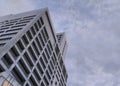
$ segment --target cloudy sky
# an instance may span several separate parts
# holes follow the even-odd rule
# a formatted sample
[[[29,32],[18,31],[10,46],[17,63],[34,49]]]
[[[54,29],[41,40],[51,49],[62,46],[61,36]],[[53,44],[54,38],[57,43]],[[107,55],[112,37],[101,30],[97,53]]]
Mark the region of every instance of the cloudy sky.
[[[69,46],[65,61],[69,76],[67,86],[120,86],[120,23],[120,0],[50,0],[0,0],[0,16],[8,14],[18,13],[35,9],[43,8],[44,7],[48,7],[51,15],[52,21],[54,25],[56,32],[60,32],[65,31],[66,33]]]

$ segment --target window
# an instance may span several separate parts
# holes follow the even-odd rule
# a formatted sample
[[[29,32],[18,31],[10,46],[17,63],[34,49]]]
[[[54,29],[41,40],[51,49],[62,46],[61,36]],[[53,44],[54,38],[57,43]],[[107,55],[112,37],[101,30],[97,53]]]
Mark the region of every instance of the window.
[[[50,56],[52,52],[48,44],[47,45],[47,49],[48,49]]]
[[[44,86],[46,85],[42,82],[40,86]]]
[[[43,25],[44,23],[42,17],[40,17],[41,24]]]
[[[47,42],[47,40],[43,31],[43,29],[42,29],[41,33],[45,42]]]
[[[34,37],[35,33],[36,35],[34,28],[32,26],[30,29]]]
[[[9,40],[13,37],[8,37],[4,38],[0,38],[0,41],[4,41]]]
[[[38,28],[37,23],[34,24],[36,31],[40,30]]]
[[[42,47],[40,42],[37,37],[35,39],[38,46],[41,51],[42,51]]]
[[[50,66],[51,64],[52,69],[54,69],[53,63],[50,61]]]
[[[51,65],[48,65],[48,69],[49,69],[51,76],[52,74],[52,70],[50,66]]]
[[[26,31],[28,32],[26,33],[30,41],[31,39],[32,41],[32,36],[30,31]]]
[[[13,63],[13,62],[9,55],[7,54],[5,55],[4,55],[2,59],[5,65],[9,68]]]
[[[46,53],[48,60],[50,57],[48,53],[48,51],[45,47],[45,53]]]
[[[49,70],[46,70],[46,74],[49,80],[51,79],[50,75],[48,71]]]
[[[33,40],[32,46],[33,44],[33,47],[38,57],[40,54],[40,53],[34,41]]]
[[[28,75],[30,72],[23,60],[24,59],[20,59],[19,61],[20,67],[24,72],[25,75]]]
[[[44,26],[44,29],[43,29],[47,39],[49,38],[46,28]]]
[[[14,32],[10,33],[6,33],[1,35],[0,37],[4,36],[8,36],[17,34],[17,32]]]
[[[17,59],[17,58],[19,55],[18,51],[14,45],[10,50],[11,55],[15,58],[13,59]]]
[[[1,64],[0,65],[0,73],[4,71],[5,71]]]
[[[39,36],[38,34],[40,41],[41,41],[43,46],[45,46],[43,39],[40,33],[39,32]]]
[[[39,20],[37,21],[39,28],[41,28],[41,25]]]
[[[25,45],[29,45],[27,44],[29,43],[27,38],[25,34],[22,38],[23,41]]]
[[[38,83],[41,79],[36,69],[34,69],[34,74],[38,81]]]
[[[0,43],[0,47],[3,47],[5,44],[6,43]]]
[[[27,52],[25,52],[23,56],[24,56],[25,59],[28,63],[31,69],[33,67],[33,63],[30,58]]]
[[[24,47],[20,39],[17,43],[18,48],[21,52],[22,51],[24,50]]]
[[[20,72],[16,66],[15,66],[12,71],[12,73],[14,76],[15,78],[16,76],[17,81],[18,81],[23,84],[24,84],[25,80],[23,76]]]
[[[34,61],[38,60],[37,59],[33,50],[30,46],[28,49],[28,50],[30,54]]]
[[[10,28],[5,26],[6,27],[2,26],[1,26],[2,28],[0,30],[5,30]],[[4,28],[3,29],[3,27],[4,27]]]
[[[58,45],[56,45],[55,50],[57,55],[58,55],[60,51],[58,47]]]
[[[11,32],[21,30],[23,28],[14,28],[16,29],[12,29],[5,31],[7,32]]]
[[[38,62],[37,66],[39,71],[42,76],[43,74],[44,73],[42,68]]]
[[[42,56],[43,58],[47,65],[48,61],[44,52],[43,51]]]
[[[46,77],[44,75],[44,79],[46,86],[49,86],[49,83]]]
[[[45,69],[46,67],[44,62],[42,58],[40,58],[40,63],[41,63],[43,68]]]
[[[32,75],[30,78],[30,82],[32,85],[33,86],[38,86],[34,78],[33,77]]]
[[[22,24],[20,25],[15,25],[10,28],[13,28],[22,27],[26,25],[27,24]]]

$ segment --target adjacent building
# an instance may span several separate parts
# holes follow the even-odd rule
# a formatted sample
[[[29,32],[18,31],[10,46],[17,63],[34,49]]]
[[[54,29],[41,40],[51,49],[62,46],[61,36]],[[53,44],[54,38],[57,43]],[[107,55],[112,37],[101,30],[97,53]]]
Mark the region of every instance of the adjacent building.
[[[61,33],[55,34],[54,28],[51,22],[48,9],[44,8],[45,9],[36,10],[28,12],[0,17],[0,77],[1,75],[0,81],[1,79],[0,85],[3,86],[66,86],[67,78],[68,78],[68,74],[67,74],[64,62],[67,45],[66,36],[65,38],[65,33]]]

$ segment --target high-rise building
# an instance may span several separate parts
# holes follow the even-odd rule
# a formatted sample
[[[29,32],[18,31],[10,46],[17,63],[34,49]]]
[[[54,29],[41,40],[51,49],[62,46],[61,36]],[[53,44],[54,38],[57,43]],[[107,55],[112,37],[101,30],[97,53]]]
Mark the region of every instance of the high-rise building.
[[[67,46],[66,37],[65,38],[65,33],[61,33],[55,34],[55,32],[50,18],[48,8],[43,8],[45,9],[36,10],[28,12],[0,17],[0,77],[1,75],[0,80],[1,80],[0,85],[3,86],[66,86],[66,85],[68,74],[67,74],[64,62],[65,54]]]

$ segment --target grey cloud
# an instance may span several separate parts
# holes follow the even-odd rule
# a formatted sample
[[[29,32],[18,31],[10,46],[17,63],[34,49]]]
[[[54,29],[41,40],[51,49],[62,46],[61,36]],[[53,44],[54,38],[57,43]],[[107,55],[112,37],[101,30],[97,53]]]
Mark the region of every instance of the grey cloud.
[[[119,55],[120,49],[120,44],[119,37],[120,32],[119,27],[120,27],[119,23],[120,17],[119,13],[120,7],[119,8],[120,1],[118,0],[66,0],[57,1],[56,0],[50,1],[40,0],[42,1],[36,0],[36,2],[33,0],[22,0],[18,1],[22,4],[20,4],[16,2],[15,4],[15,0],[8,0],[10,1],[5,0],[1,0],[0,3],[0,7],[2,8],[4,7],[4,9],[0,9],[2,13],[1,15],[15,12],[19,12],[37,8],[47,7],[51,10],[50,11],[52,18],[52,20],[57,32],[60,31],[64,31],[66,32],[69,46],[67,56],[65,61],[69,76],[68,81],[68,86],[119,86],[120,84],[120,57],[120,53]],[[4,5],[6,1],[6,5],[5,7]]]

